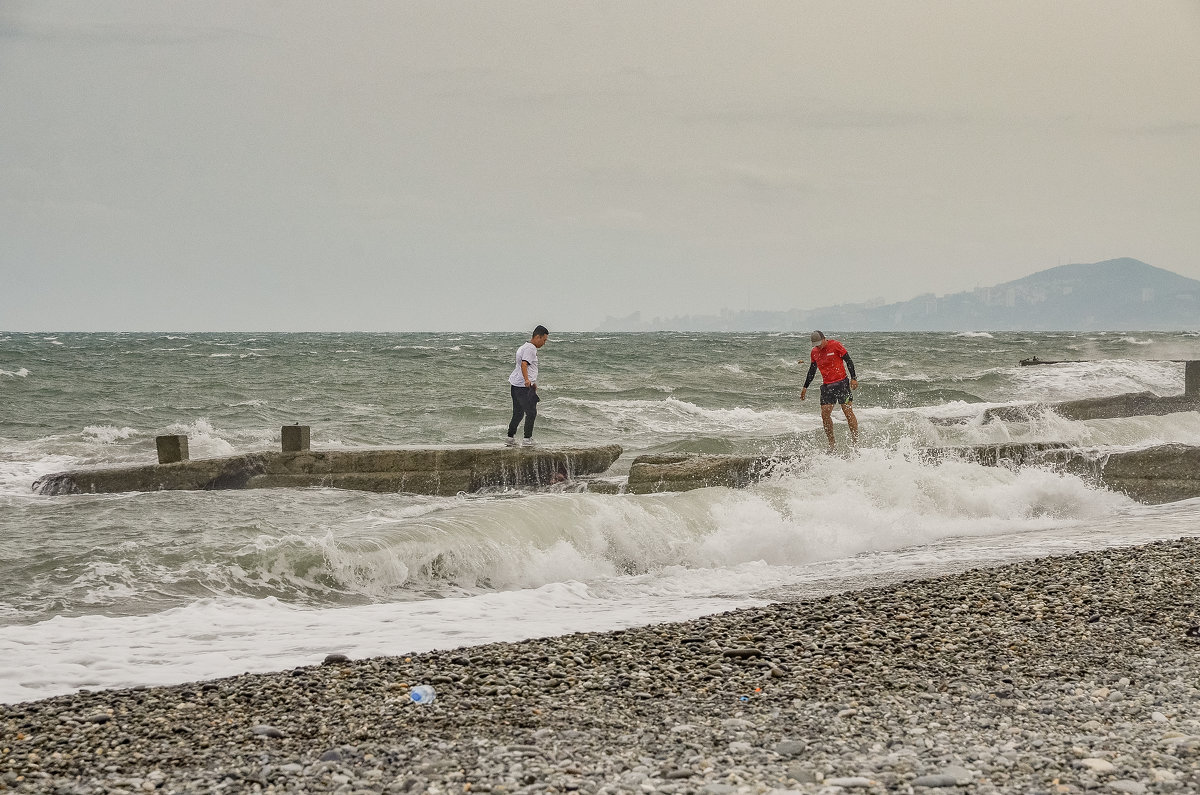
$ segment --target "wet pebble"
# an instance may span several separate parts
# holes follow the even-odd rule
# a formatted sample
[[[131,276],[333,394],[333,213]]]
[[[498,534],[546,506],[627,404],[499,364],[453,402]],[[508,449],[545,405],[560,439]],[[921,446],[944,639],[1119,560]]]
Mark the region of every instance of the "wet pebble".
[[[23,793],[207,792],[536,793],[813,793],[941,790],[979,793],[1184,793],[1200,791],[1200,657],[1195,639],[1163,629],[1197,624],[1199,541],[1182,540],[1016,563],[1009,566],[753,608],[673,624],[366,660],[330,655],[313,666],[181,686],[84,693],[0,707],[0,788]],[[407,686],[436,682],[438,701],[419,709],[407,700]]]

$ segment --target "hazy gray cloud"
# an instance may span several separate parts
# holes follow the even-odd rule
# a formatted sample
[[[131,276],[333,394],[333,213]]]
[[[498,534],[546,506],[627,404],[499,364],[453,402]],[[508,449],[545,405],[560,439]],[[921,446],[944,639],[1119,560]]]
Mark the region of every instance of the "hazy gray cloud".
[[[591,328],[608,315],[672,315],[748,308],[781,309],[970,289],[1066,262],[1129,256],[1200,279],[1200,158],[1195,157],[1200,121],[1200,14],[1194,2],[980,3],[808,2],[440,3],[60,2],[7,2],[0,16],[0,281],[6,288],[0,328],[267,329],[524,329],[533,315],[556,328]]]

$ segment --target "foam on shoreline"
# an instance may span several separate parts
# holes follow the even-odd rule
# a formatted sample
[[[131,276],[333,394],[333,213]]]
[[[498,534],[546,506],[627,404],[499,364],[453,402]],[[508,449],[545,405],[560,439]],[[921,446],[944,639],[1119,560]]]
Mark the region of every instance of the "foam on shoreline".
[[[714,792],[820,791],[832,785],[873,792],[962,781],[977,792],[1078,791],[1106,784],[1125,792],[1200,788],[1200,638],[1195,637],[1200,587],[1195,571],[1200,539],[1179,540],[1052,558],[615,632],[587,633],[400,657],[376,658],[176,686],[86,693],[0,707],[0,725],[8,750],[0,756],[0,782],[17,792],[88,791],[153,784],[175,792],[204,792],[229,785],[328,792],[347,784],[366,791],[469,791]],[[438,687],[438,700],[426,708],[406,702],[406,688],[421,681]]]

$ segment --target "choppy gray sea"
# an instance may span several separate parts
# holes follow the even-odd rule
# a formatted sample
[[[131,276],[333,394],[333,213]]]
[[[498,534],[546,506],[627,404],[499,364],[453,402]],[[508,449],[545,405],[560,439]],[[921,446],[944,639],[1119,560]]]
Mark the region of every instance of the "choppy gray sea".
[[[316,662],[326,653],[385,654],[669,620],[855,585],[1082,549],[1200,533],[1200,500],[1150,508],[1053,471],[923,462],[910,453],[921,446],[1016,440],[1061,441],[1101,451],[1176,442],[1200,445],[1200,413],[1073,423],[1051,415],[1027,422],[982,422],[987,407],[1149,390],[1165,396],[1183,391],[1183,359],[1200,358],[1200,336],[1194,333],[990,334],[836,334],[851,351],[862,386],[855,397],[863,447],[853,456],[824,456],[816,400],[798,401],[810,346],[806,334],[553,334],[542,351],[537,441],[544,445],[619,442],[627,451],[613,471],[623,473],[635,455],[648,452],[769,452],[814,463],[742,491],[722,489],[648,496],[591,494],[567,488],[442,498],[358,493],[325,489],[42,497],[29,488],[39,475],[80,467],[153,461],[156,434],[187,433],[193,458],[275,448],[283,424],[310,424],[313,447],[500,442],[510,409],[506,379],[523,334],[0,334],[0,701],[18,701],[90,687],[167,683]],[[1080,360],[1049,367],[1020,367],[1020,358]]]

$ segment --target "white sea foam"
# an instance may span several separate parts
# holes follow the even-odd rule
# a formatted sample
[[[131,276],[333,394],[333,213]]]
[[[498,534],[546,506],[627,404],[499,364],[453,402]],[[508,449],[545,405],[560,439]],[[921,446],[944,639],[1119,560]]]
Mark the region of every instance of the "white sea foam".
[[[6,443],[7,456],[0,458],[0,505],[4,505],[4,498],[32,499],[31,487],[36,480],[43,476],[76,468],[80,465],[80,459],[69,455],[42,453],[34,455],[27,451],[27,446],[16,443]]]
[[[990,339],[994,338],[992,334],[988,332],[964,331],[963,332],[959,332],[954,336],[968,338],[986,338]]]
[[[819,421],[814,411],[792,411],[777,409],[757,409],[746,407],[724,408],[707,408],[691,402],[670,396],[660,400],[590,400],[564,397],[554,399],[568,406],[575,406],[610,417],[620,425],[638,427],[645,432],[662,433],[706,433],[733,432],[741,434],[783,433],[807,428]]]
[[[170,425],[166,428],[167,433],[184,435],[188,436],[189,452],[193,457],[215,457],[234,454],[236,448],[206,418],[199,418],[189,423],[177,423]]]
[[[29,370],[23,367],[22,367],[14,371],[8,371],[0,368],[0,377],[6,376],[16,378],[26,378],[29,374]]]
[[[15,628],[0,638],[0,702],[24,701],[83,688],[107,688],[139,684],[160,685],[229,675],[246,671],[266,671],[319,662],[328,652],[339,651],[355,657],[404,653],[589,630],[606,630],[658,621],[687,618],[743,605],[760,604],[763,600],[629,595],[624,599],[599,599],[582,583],[556,583],[537,590],[426,602],[378,605],[332,610],[311,610],[287,606],[275,600],[211,599],[149,617],[110,617],[97,615],[49,621]],[[29,666],[30,655],[37,655],[38,666]]]
[[[814,503],[781,482],[750,495],[721,489],[632,500],[674,511],[715,522],[718,529],[693,547],[697,554],[721,560],[717,567],[674,565],[647,572],[555,581],[536,587],[451,598],[317,609],[285,605],[276,599],[211,598],[149,616],[82,616],[7,627],[0,639],[0,702],[16,702],[89,688],[168,684],[318,663],[328,652],[342,652],[354,657],[393,655],[574,632],[604,630],[675,620],[757,604],[789,592],[812,593],[961,570],[985,564],[1197,533],[1194,503],[1152,508],[1124,505],[1108,498],[1086,506],[1078,498],[1077,486],[1035,477],[1010,481],[1008,487],[986,488],[977,496],[948,495],[935,481],[943,478],[977,484],[979,475],[943,470],[886,488],[905,494],[906,510],[873,527],[844,500],[882,491],[871,485],[869,475],[882,472],[873,465],[861,480]],[[929,508],[940,514],[939,521],[913,533]],[[954,516],[966,524],[966,533],[956,531]],[[994,520],[982,515],[997,509],[1003,514]],[[808,562],[773,564],[768,558]],[[844,483],[846,471],[830,475]]]
[[[360,656],[669,620],[797,593],[1066,551],[1198,532],[1200,501],[1150,509],[1050,470],[989,468],[960,461],[929,463],[911,452],[920,447],[1005,441],[1062,441],[1107,452],[1169,442],[1200,444],[1200,413],[1079,422],[1038,411],[1022,422],[982,422],[985,408],[1131,391],[1182,392],[1181,364],[1113,359],[1134,349],[1147,359],[1194,358],[1195,338],[1155,333],[1150,345],[1112,335],[1085,340],[1079,335],[1032,335],[1058,354],[1076,344],[1093,362],[1021,369],[1011,343],[946,336],[875,345],[875,356],[856,356],[873,388],[857,393],[865,449],[849,460],[813,453],[822,440],[816,400],[796,401],[796,370],[788,345],[771,338],[760,356],[722,356],[744,342],[707,335],[638,338],[634,360],[585,335],[564,339],[560,392],[547,392],[539,428],[549,444],[619,442],[627,449],[614,474],[645,449],[779,450],[800,457],[755,487],[640,496],[560,492],[424,498],[319,489],[42,497],[29,491],[36,476],[73,469],[153,460],[153,435],[186,432],[194,458],[278,448],[278,422],[321,415],[321,447],[375,438],[383,425],[408,442],[500,434],[480,416],[426,410],[409,429],[404,421],[428,395],[396,391],[358,368],[386,367],[391,350],[442,351],[457,341],[441,336],[271,337],[270,350],[288,355],[288,370],[214,385],[194,349],[172,360],[191,365],[194,390],[160,390],[145,375],[146,351],[163,340],[115,336],[133,355],[97,345],[83,370],[37,368],[36,381],[56,398],[32,397],[17,373],[0,373],[0,392],[17,397],[15,423],[0,430],[0,513],[5,518],[10,587],[0,602],[0,700],[21,700],[88,687],[165,683],[318,662],[330,650]],[[507,414],[498,391],[475,392],[482,358],[456,370],[447,356],[444,382],[467,411]],[[92,363],[125,382],[126,402],[96,414],[87,381]],[[765,389],[745,392],[731,379],[713,379],[714,367],[734,360]],[[189,335],[199,352],[218,344],[245,353],[252,340]],[[501,362],[511,351],[498,335],[474,335],[481,352]],[[48,549],[55,557],[53,578],[35,575]],[[271,405],[299,413],[283,420],[267,419]],[[330,353],[363,350],[348,368]],[[929,391],[930,405],[898,391]],[[35,350],[43,340],[22,336],[18,343]]]
[[[91,437],[103,444],[110,444],[116,441],[128,439],[139,432],[135,429],[127,426],[119,428],[109,425],[94,425],[87,426],[82,430],[85,436]]]
[[[1012,376],[1018,396],[1043,402],[1078,399],[1131,392],[1150,391],[1160,395],[1182,394],[1183,390],[1183,367],[1178,362],[1119,359],[1102,360],[1043,366],[1018,368]]]

